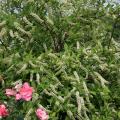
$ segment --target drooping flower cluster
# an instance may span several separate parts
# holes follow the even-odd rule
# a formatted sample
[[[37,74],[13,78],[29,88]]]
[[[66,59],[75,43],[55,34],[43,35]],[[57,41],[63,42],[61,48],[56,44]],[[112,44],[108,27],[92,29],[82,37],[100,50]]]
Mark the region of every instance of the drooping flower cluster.
[[[32,97],[32,95],[34,90],[33,89],[29,84],[29,83],[26,82],[22,85],[16,85],[14,89],[6,89],[6,95],[9,96],[15,96],[15,99],[18,100],[23,99],[21,100],[30,101]]]
[[[1,118],[5,117],[9,115],[8,111],[5,105],[3,104],[1,104],[0,107],[0,118]]]

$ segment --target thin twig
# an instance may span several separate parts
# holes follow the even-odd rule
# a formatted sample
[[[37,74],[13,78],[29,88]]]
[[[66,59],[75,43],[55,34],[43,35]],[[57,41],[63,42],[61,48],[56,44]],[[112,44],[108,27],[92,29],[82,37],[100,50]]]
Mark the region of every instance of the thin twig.
[[[119,14],[117,17],[118,18],[116,18],[114,23],[113,26],[111,33],[111,35],[108,45],[108,49],[109,49],[111,44],[114,33],[116,25],[120,16]]]

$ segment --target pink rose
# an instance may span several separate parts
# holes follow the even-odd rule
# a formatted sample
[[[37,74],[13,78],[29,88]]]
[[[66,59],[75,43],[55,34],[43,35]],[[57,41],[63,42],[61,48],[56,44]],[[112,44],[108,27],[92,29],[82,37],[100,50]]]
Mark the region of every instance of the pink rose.
[[[21,99],[25,100],[26,101],[30,101],[32,97],[33,90],[32,86],[31,88],[27,82],[26,81],[20,89],[19,92],[20,96],[21,94]]]
[[[18,84],[13,88],[16,90],[10,89],[6,89],[6,95],[9,96],[15,96],[15,99],[18,100],[23,99],[21,100],[30,101],[32,97],[32,95],[34,90],[33,89],[29,84],[30,83],[25,82],[22,86],[22,84]]]
[[[44,109],[40,108],[39,107],[36,111],[36,113],[37,117],[41,120],[48,120],[49,118],[48,114],[47,113]]]
[[[0,116],[1,118],[4,117],[8,116],[8,111],[5,106],[6,105],[1,104],[3,105],[0,105]]]
[[[17,94],[16,94],[15,98],[16,100],[20,100],[21,99],[21,95],[19,93]]]
[[[15,96],[16,93],[17,92],[12,89],[6,89],[6,93],[4,93],[8,96]]]

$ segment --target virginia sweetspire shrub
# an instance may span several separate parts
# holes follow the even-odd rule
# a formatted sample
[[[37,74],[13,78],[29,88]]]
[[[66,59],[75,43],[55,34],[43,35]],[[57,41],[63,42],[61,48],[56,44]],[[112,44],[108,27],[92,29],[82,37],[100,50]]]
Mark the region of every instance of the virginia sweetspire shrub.
[[[94,120],[120,120],[120,51],[120,4],[112,3],[112,0],[109,2],[106,0],[0,0],[0,117],[6,120],[14,120],[18,119],[31,120]]]

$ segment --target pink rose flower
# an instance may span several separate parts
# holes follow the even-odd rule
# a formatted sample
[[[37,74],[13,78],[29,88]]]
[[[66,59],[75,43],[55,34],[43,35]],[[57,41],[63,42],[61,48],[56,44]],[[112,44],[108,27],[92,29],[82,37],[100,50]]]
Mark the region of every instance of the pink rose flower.
[[[25,82],[22,86],[22,84],[18,84],[13,88],[15,89],[6,89],[6,93],[4,93],[8,96],[15,96],[15,99],[18,100],[23,99],[21,100],[30,101],[32,97],[32,95],[34,90],[33,89],[29,84],[30,83]]]
[[[3,105],[0,105],[0,115],[1,119],[3,117],[5,117],[9,115],[8,112],[8,111],[5,106],[6,105],[1,104]]]
[[[21,99],[21,95],[19,93],[17,94],[16,94],[15,98],[16,100],[20,100]]]
[[[48,120],[49,118],[48,114],[47,113],[44,109],[40,108],[39,107],[36,111],[36,114],[39,119],[40,120]]]
[[[8,96],[15,96],[16,92],[15,90],[11,89],[6,89],[6,93],[4,93]]]
[[[20,87],[19,93],[21,96],[21,100],[22,99],[26,101],[30,101],[32,97],[33,90],[32,86],[31,88],[27,82],[25,82],[21,88]],[[20,97],[20,96],[19,96],[19,97]]]

